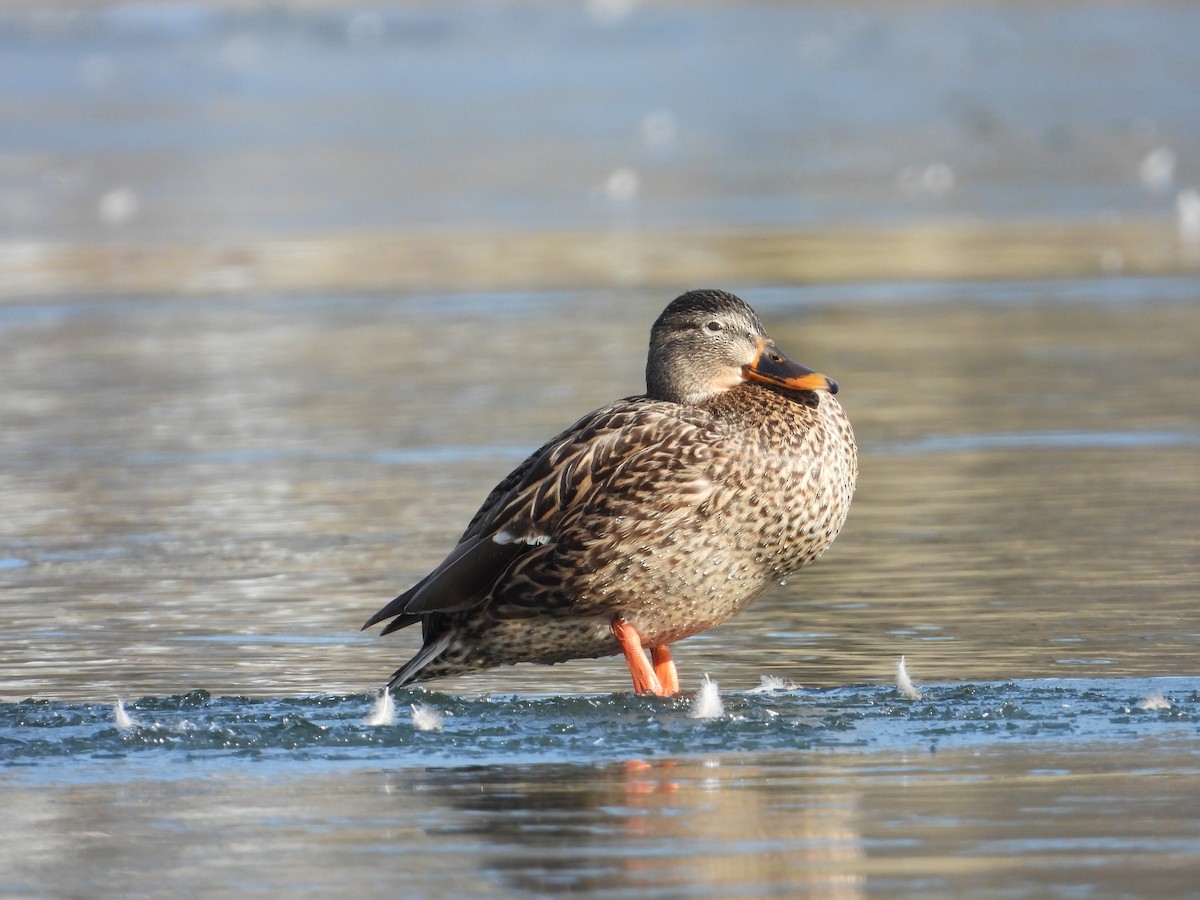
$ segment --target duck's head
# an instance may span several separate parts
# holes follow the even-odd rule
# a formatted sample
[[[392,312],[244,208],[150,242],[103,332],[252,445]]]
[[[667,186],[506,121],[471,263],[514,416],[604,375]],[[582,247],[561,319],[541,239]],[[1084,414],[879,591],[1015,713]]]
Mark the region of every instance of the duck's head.
[[[690,405],[700,404],[717,394],[748,381],[762,382],[794,390],[827,390],[835,394],[839,387],[835,381],[789,359],[766,334],[763,325],[752,309],[738,297],[720,290],[697,290],[683,294],[668,306],[653,325],[647,367],[647,393],[650,397]]]

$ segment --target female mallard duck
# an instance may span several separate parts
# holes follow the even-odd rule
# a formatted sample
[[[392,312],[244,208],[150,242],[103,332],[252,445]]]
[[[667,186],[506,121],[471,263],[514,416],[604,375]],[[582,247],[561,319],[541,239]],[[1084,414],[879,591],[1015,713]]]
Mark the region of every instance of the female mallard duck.
[[[424,646],[392,676],[389,688],[519,662],[552,663],[624,653],[637,694],[675,695],[680,687],[668,645],[721,623],[781,579],[818,558],[834,539],[846,518],[857,476],[856,446],[849,421],[836,399],[837,383],[783,356],[749,305],[723,290],[686,292],[668,306],[651,328],[646,394],[624,399],[592,412],[532,454],[491,492],[450,554],[435,570],[370,618],[364,628],[390,618],[384,634],[421,621]]]

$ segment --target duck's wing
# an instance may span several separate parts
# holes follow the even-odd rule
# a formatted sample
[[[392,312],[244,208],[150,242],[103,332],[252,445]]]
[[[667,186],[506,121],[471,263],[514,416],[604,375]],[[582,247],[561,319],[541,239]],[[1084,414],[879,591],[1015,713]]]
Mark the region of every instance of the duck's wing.
[[[364,628],[392,617],[384,633],[415,623],[428,614],[459,611],[481,604],[508,570],[527,554],[549,552],[562,528],[584,510],[598,491],[624,493],[631,503],[651,498],[664,472],[674,471],[674,489],[682,494],[703,492],[707,484],[702,463],[707,457],[707,441],[695,439],[704,424],[683,415],[677,405],[631,397],[589,415],[533,453],[491,492],[450,554],[432,572],[369,619]]]

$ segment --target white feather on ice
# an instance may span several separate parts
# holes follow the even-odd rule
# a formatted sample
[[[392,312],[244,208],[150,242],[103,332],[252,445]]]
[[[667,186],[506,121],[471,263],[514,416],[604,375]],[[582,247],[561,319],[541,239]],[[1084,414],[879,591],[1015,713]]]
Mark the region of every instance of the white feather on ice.
[[[906,698],[912,700],[919,700],[923,697],[921,691],[914,685],[907,672],[905,657],[902,655],[896,667],[896,689]]]
[[[441,731],[444,724],[444,716],[440,711],[430,705],[419,703],[411,705],[412,713],[411,721],[413,727],[419,731]]]
[[[723,703],[720,696],[718,683],[705,674],[703,683],[692,702],[689,714],[690,718],[708,719],[721,717],[724,713]]]
[[[1154,691],[1143,698],[1138,702],[1137,707],[1143,710],[1163,710],[1172,708],[1172,705],[1162,692],[1158,691]]]
[[[396,721],[396,710],[394,700],[390,692],[385,688],[376,699],[365,721],[366,725],[370,727],[390,726]]]
[[[773,675],[760,675],[760,685],[747,691],[752,694],[761,693],[768,693],[778,691],[789,691],[796,690],[799,686],[795,683]]]
[[[140,723],[133,719],[125,709],[122,701],[118,699],[114,705],[114,716],[116,727],[120,730],[127,730],[138,726]]]

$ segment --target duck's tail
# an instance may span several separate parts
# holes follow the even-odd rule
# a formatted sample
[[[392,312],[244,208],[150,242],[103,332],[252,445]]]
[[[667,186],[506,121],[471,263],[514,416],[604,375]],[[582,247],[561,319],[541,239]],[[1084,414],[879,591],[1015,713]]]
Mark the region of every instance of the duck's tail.
[[[454,636],[453,631],[447,630],[432,641],[424,645],[415,656],[394,673],[387,686],[389,690],[394,690],[422,680],[422,671],[442,654],[450,644]]]

